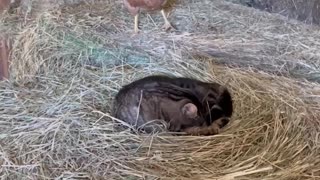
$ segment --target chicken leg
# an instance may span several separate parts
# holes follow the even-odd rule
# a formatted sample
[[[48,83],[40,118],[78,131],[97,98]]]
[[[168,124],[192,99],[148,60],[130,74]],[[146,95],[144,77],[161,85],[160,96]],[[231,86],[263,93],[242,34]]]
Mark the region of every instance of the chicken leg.
[[[175,29],[168,20],[165,13],[164,8],[163,10],[162,8],[161,13],[164,19],[165,23],[163,26],[163,27],[166,31],[170,29]]]
[[[163,26],[163,27],[166,31],[170,29],[175,29],[171,24],[167,18],[164,10],[162,8],[161,13],[164,19],[165,23]],[[139,31],[139,13],[135,15],[134,18],[134,32],[135,34],[139,33],[140,29]]]
[[[139,31],[139,26],[138,28],[139,20],[139,13],[135,15],[134,20],[134,24],[135,22],[134,27],[134,32],[136,35]]]

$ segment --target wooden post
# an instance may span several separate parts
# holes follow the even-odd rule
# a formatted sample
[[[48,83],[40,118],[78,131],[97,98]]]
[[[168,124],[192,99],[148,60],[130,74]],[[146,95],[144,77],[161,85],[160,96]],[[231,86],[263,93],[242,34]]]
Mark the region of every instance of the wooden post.
[[[11,44],[8,39],[3,36],[0,36],[0,80],[8,79],[9,77],[9,60],[10,52],[12,48],[11,49]]]
[[[0,81],[6,79],[8,79],[9,75],[9,57],[10,49],[11,49],[9,44],[7,38],[6,38],[0,34]],[[10,7],[11,0],[0,0],[0,14],[9,9]]]

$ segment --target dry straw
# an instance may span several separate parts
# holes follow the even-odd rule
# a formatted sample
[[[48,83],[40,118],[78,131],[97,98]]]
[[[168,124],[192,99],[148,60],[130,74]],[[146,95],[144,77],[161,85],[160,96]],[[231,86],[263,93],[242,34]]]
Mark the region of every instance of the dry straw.
[[[269,74],[274,72],[303,77],[311,71],[316,73],[316,60],[319,53],[316,42],[317,30],[308,28],[296,22],[291,22],[260,12],[221,1],[190,0],[179,3],[170,18],[176,22],[179,29],[188,33],[162,33],[155,25],[161,27],[161,15],[142,16],[142,28],[144,33],[131,38],[133,20],[121,7],[121,1],[110,4],[101,3],[80,5],[48,12],[30,20],[9,15],[2,18],[1,24],[8,33],[12,33],[15,41],[11,70],[13,74],[11,81],[0,83],[0,174],[2,179],[178,179],[217,179],[222,180],[245,179],[285,180],[294,179],[320,179],[319,126],[320,111],[319,106],[320,87],[318,84]],[[133,134],[125,130],[119,131],[114,127],[122,122],[109,116],[109,112],[114,95],[122,85],[143,76],[160,73],[197,78],[206,81],[216,81],[228,86],[234,97],[235,111],[232,121],[220,135],[204,137],[192,136],[173,136],[169,134],[141,135]],[[294,71],[285,64],[280,64],[291,60],[291,65],[301,64],[299,71]],[[216,64],[217,62],[234,66],[229,67]],[[244,68],[252,65],[255,69]],[[304,59],[309,55],[315,58]],[[280,70],[280,65],[286,68]]]

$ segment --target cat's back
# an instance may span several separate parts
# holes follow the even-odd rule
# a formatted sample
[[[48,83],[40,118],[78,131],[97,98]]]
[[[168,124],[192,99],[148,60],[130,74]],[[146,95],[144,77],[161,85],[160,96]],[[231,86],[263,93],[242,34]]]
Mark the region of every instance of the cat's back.
[[[159,87],[162,81],[163,82],[169,82],[173,80],[169,77],[160,75],[152,75],[154,76],[150,76],[139,79],[132,82],[123,86],[122,87],[115,96],[113,104],[113,115],[117,116],[119,111],[132,111],[132,109],[136,109],[142,101],[142,100],[146,103],[157,103],[155,102],[149,102],[152,101],[156,101],[157,97],[161,95],[161,92],[160,94],[152,93],[156,91],[157,91],[157,87]]]

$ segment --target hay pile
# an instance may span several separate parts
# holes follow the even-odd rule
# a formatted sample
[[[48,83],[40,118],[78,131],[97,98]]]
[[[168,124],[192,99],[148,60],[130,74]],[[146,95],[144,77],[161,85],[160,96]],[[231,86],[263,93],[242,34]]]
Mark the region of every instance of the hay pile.
[[[121,1],[108,4],[86,4],[57,10],[27,21],[11,15],[2,18],[0,26],[15,37],[12,68],[13,77],[10,82],[0,83],[0,145],[1,179],[142,179],[255,179],[320,179],[320,146],[319,142],[320,112],[319,106],[320,84],[273,75],[269,72],[277,72],[302,77],[306,74],[316,80],[309,72],[317,72],[316,62],[319,54],[317,41],[318,31],[295,22],[288,22],[279,18],[219,0],[212,1],[190,0],[179,4],[172,17],[181,31],[190,33],[164,33],[155,27],[150,17],[142,19],[142,28],[145,33],[131,38],[133,19],[124,11],[115,11],[121,7]],[[232,122],[225,128],[222,134],[210,137],[174,136],[160,134],[145,136],[132,134],[127,131],[116,131],[113,126],[120,122],[110,117],[109,112],[113,96],[121,86],[137,78],[156,73],[173,74],[177,76],[195,77],[202,80],[219,82],[228,86],[234,96],[235,112]],[[160,14],[155,14],[156,23],[162,23]],[[218,63],[233,65],[232,68]],[[255,69],[245,68],[252,65]],[[240,58],[235,62],[235,56]],[[299,66],[299,69],[290,68]],[[283,65],[284,69],[278,69]]]

